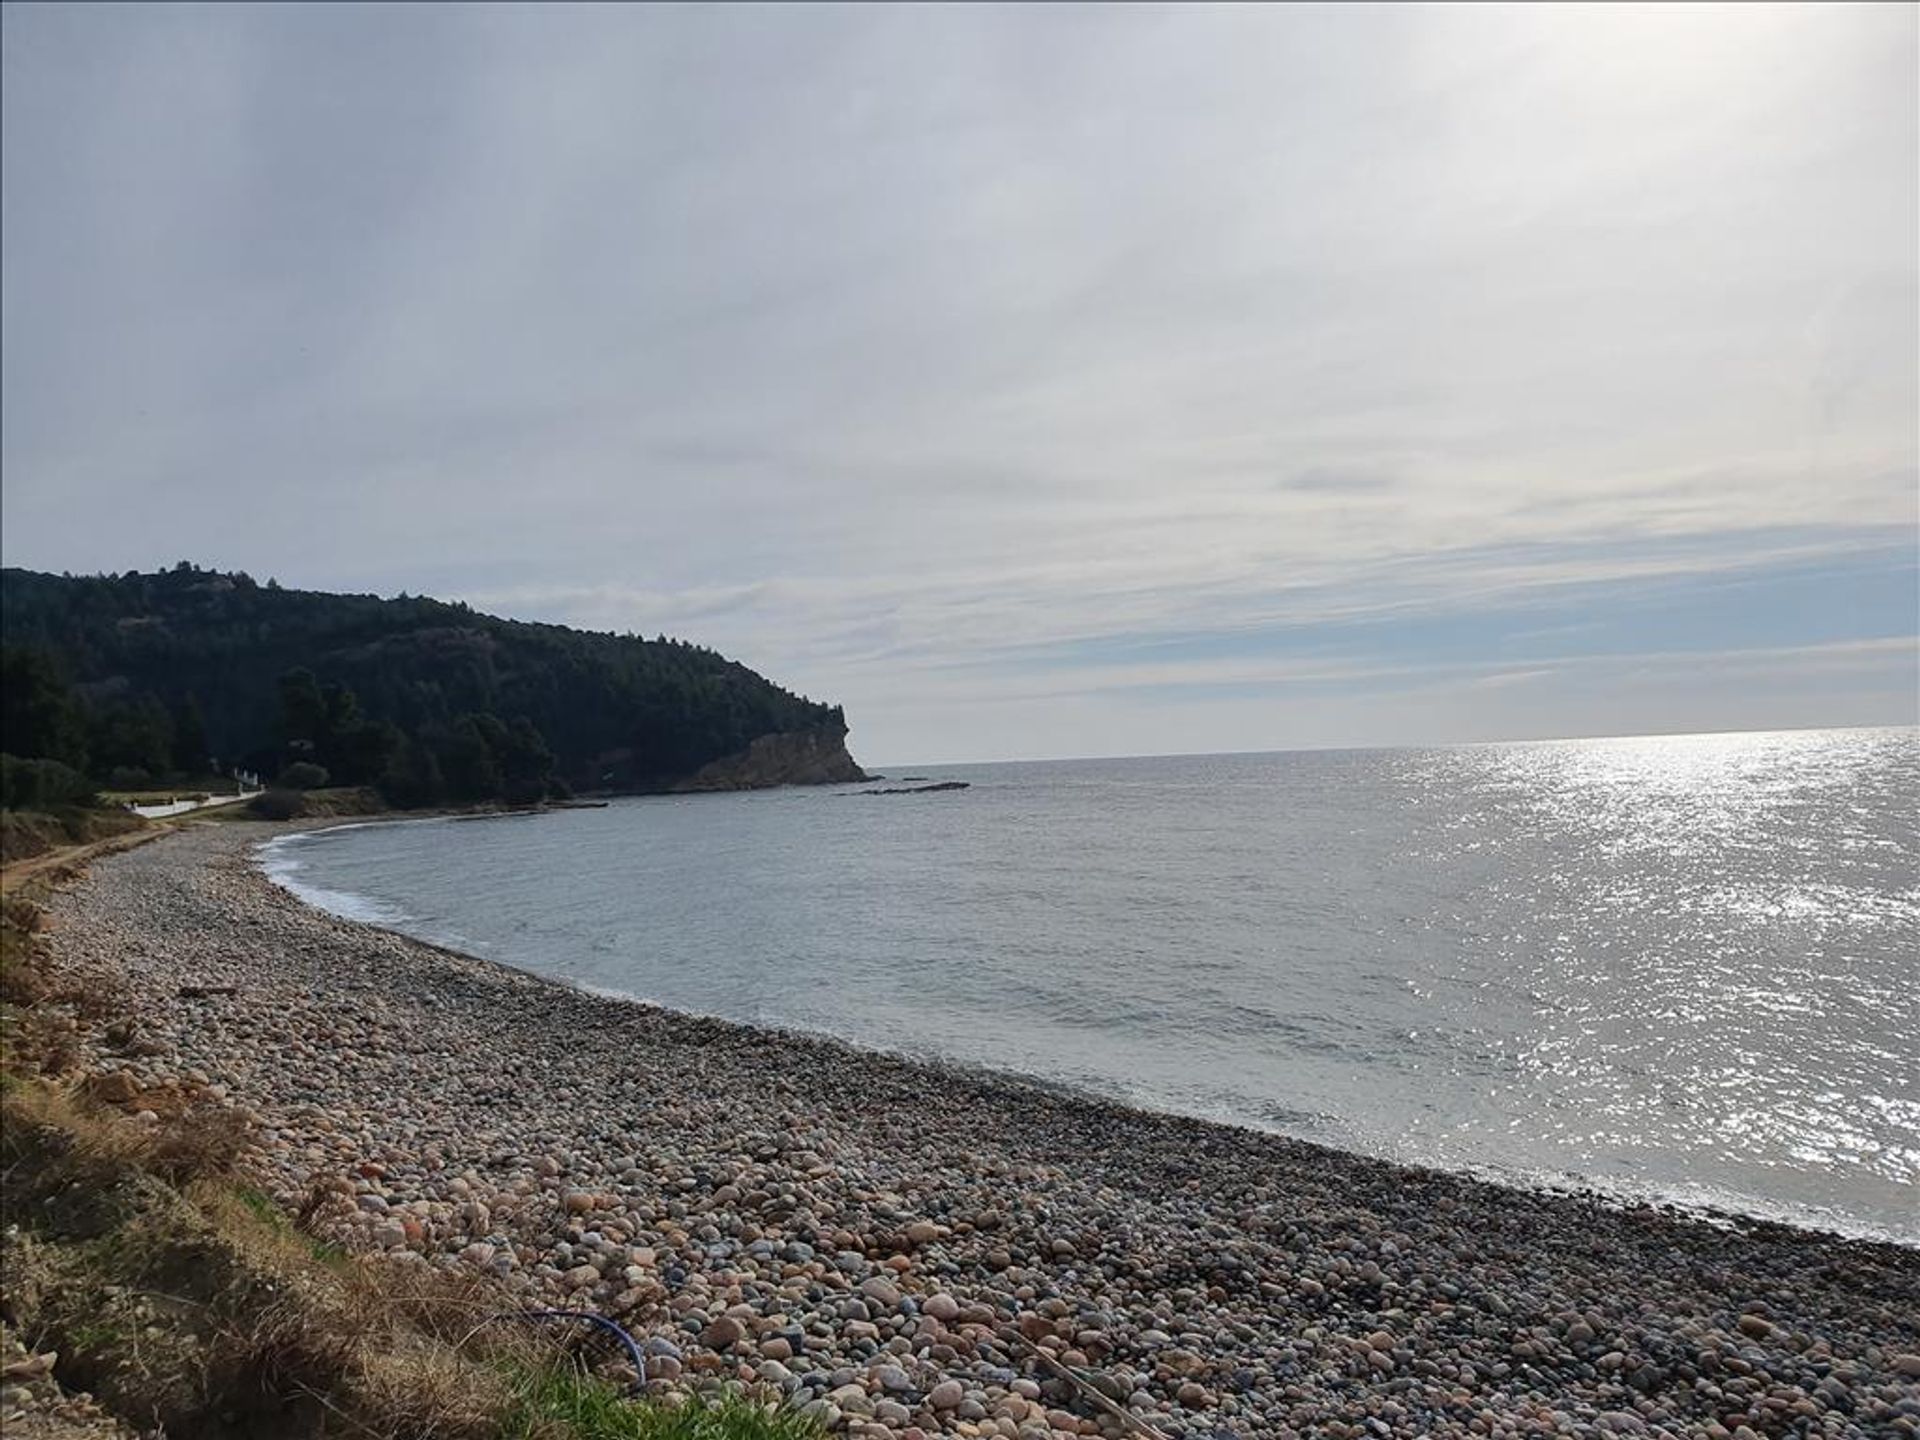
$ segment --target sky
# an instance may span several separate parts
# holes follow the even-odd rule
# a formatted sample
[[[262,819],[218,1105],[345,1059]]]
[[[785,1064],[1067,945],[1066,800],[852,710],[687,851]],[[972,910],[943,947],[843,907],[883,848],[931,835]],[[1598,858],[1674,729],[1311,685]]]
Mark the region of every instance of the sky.
[[[0,45],[0,558],[76,574],[195,562],[303,588],[440,595],[513,617],[695,639],[848,712],[855,755],[874,764],[1920,721],[1920,55],[1914,6],[1246,6],[190,7],[6,4]]]

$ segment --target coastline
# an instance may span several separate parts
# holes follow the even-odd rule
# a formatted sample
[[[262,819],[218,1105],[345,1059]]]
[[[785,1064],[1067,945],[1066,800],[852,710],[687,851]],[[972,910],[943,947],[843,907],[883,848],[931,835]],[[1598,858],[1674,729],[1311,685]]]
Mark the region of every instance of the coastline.
[[[786,1040],[850,1049],[855,1055],[896,1060],[983,1081],[1152,1116],[1253,1134],[1279,1137],[1344,1158],[1368,1158],[1413,1171],[1466,1177],[1500,1188],[1591,1202],[1616,1210],[1652,1210],[1672,1216],[1737,1229],[1771,1225],[1826,1239],[1891,1245],[1920,1253],[1920,1232],[1907,1236],[1876,1229],[1868,1222],[1807,1206],[1797,1210],[1761,1197],[1722,1191],[1703,1191],[1707,1198],[1691,1199],[1649,1185],[1615,1184],[1571,1171],[1552,1173],[1483,1164],[1446,1164],[1349,1145],[1228,1114],[1197,1112],[1159,1099],[949,1055],[918,1055],[849,1034],[828,1033],[676,1006],[644,994],[572,980],[467,949],[460,939],[412,932],[407,923],[418,919],[361,894],[334,891],[300,878],[298,866],[281,867],[277,846],[323,832],[497,818],[496,813],[440,812],[329,819],[283,828],[252,848],[255,865],[277,887],[332,918],[363,926],[476,963],[491,964],[613,1002],[630,1004],[689,1021],[711,1021]],[[542,814],[544,810],[507,812],[508,817]]]
[[[1101,1421],[1033,1351],[1094,1375],[1107,1397],[1168,1433],[1551,1433],[1920,1433],[1920,1251],[1742,1219],[1735,1226],[1402,1166],[1294,1140],[594,994],[305,906],[251,863],[262,828],[206,825],[96,864],[93,877],[53,902],[55,951],[135,992],[143,1015],[144,1056],[98,1055],[140,1085],[211,1088],[252,1113],[259,1131],[254,1166],[274,1197],[344,1243],[491,1271],[524,1299],[605,1310],[652,1342],[649,1369],[663,1388],[715,1375],[768,1383],[838,1427],[864,1433],[1100,1433]],[[226,985],[234,996],[183,999],[180,987]]]
[[[1588,1173],[1584,1169],[1515,1165],[1490,1156],[1379,1143],[1379,1134],[1341,1123],[1339,1111],[1299,1115],[1300,1124],[1267,1118],[1257,1106],[1195,1105],[1189,1096],[1085,1070],[1072,1077],[1006,1060],[989,1059],[965,1045],[942,1043],[965,1035],[965,1027],[948,1027],[938,1037],[918,1032],[915,1046],[817,1011],[802,1019],[696,1005],[612,983],[597,983],[571,974],[569,953],[547,944],[535,949],[548,963],[526,964],[519,950],[468,937],[461,926],[431,924],[397,903],[354,891],[337,891],[317,883],[297,855],[282,846],[338,831],[494,818],[490,813],[432,812],[314,822],[273,836],[254,849],[260,867],[281,889],[336,918],[373,926],[407,939],[525,972],[605,998],[659,1009],[685,1018],[715,1020],[786,1038],[847,1044],[857,1053],[907,1060],[939,1069],[1141,1112],[1297,1140],[1345,1156],[1359,1155],[1418,1170],[1467,1176],[1504,1188],[1571,1197],[1623,1209],[1645,1208],[1734,1228],[1773,1224],[1840,1239],[1885,1243],[1920,1251],[1920,1199],[1908,1198],[1914,1209],[1863,1213],[1843,1202],[1798,1199],[1684,1178]]]

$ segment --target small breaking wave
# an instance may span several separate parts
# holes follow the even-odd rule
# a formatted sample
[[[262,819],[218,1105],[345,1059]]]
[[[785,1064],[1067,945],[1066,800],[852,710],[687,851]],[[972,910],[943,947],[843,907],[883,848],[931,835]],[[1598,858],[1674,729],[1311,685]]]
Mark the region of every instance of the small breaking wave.
[[[363,894],[321,886],[302,876],[307,864],[296,852],[298,842],[312,840],[312,831],[277,837],[258,847],[256,857],[261,869],[268,879],[303,902],[342,919],[394,928],[406,928],[415,918],[402,908]]]

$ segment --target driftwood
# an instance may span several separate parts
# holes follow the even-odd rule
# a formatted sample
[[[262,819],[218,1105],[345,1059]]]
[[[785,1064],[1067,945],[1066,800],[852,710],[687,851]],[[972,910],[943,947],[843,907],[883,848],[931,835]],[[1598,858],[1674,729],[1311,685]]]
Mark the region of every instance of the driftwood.
[[[996,1332],[1000,1337],[1029,1351],[1047,1370],[1070,1383],[1080,1395],[1104,1412],[1114,1417],[1130,1430],[1151,1440],[1168,1440],[1164,1432],[1125,1409],[1095,1387],[1080,1374],[1031,1341],[1012,1326],[996,1326]]]
[[[237,985],[188,985],[179,987],[177,991],[178,998],[187,999],[195,999],[216,996],[229,996],[237,993]]]

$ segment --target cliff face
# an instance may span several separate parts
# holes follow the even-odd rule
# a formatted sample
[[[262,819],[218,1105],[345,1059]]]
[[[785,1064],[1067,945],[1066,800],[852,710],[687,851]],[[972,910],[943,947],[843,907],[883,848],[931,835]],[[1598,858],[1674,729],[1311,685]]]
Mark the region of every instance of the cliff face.
[[[716,791],[864,781],[868,778],[846,750],[844,726],[826,726],[762,736],[752,741],[746,750],[715,760],[672,787],[675,792]]]

